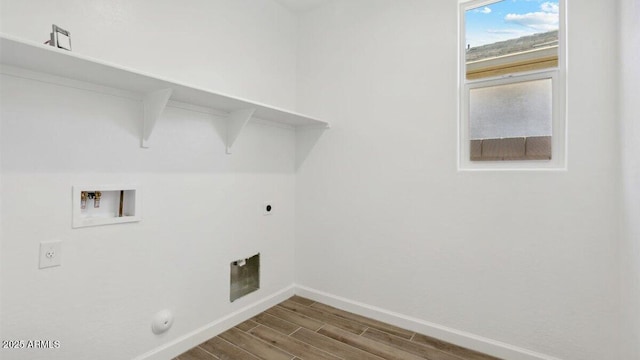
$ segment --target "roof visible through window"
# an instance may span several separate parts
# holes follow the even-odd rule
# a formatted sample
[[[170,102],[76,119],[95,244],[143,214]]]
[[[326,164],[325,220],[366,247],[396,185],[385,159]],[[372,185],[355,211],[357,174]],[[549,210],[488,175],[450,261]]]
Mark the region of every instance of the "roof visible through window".
[[[557,67],[558,61],[557,55],[559,19],[559,5],[558,0],[545,1],[541,0],[505,0],[468,9],[465,13],[465,27],[467,78],[472,79],[502,75],[510,73]]]

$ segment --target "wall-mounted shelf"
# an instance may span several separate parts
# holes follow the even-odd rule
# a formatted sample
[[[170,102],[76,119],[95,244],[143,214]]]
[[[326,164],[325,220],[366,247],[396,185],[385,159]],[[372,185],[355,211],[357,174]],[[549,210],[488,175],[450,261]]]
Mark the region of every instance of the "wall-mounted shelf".
[[[1,64],[113,88],[130,91],[142,94],[144,109],[144,128],[141,141],[143,147],[147,147],[147,142],[152,134],[156,122],[169,100],[220,110],[228,114],[228,120],[226,146],[228,152],[248,121],[253,117],[297,127],[329,128],[329,123],[312,117],[256,102],[239,98],[173,81],[67,51],[54,48],[46,45],[15,38],[4,34],[0,34],[0,60]]]

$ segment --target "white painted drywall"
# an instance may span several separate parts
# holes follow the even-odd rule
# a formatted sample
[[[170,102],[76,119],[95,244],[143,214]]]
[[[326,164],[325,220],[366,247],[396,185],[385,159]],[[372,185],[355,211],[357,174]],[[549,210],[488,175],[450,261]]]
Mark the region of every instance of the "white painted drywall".
[[[324,5],[331,0],[273,0],[281,4],[288,9],[294,12],[299,13],[305,12]]]
[[[220,135],[224,130],[223,121],[210,114],[168,107],[155,128],[150,149],[140,149],[142,104],[135,100],[4,75],[0,78],[1,228],[0,330],[2,339],[60,340],[61,346],[58,350],[2,350],[0,357],[13,360],[130,359],[166,344],[290,286],[293,282],[294,226],[294,130],[252,121],[234,144],[234,154],[227,157]],[[289,108],[295,100],[296,19],[290,12],[269,0],[233,1],[28,1],[1,0],[0,31],[31,40],[46,40],[51,22],[72,31],[73,50],[78,52],[162,76]],[[73,184],[140,184],[142,192],[142,222],[71,230],[71,191]],[[229,262],[258,252],[262,255],[262,287],[258,292],[229,304]],[[38,270],[39,241],[62,239],[62,267]],[[174,311],[174,327],[158,337],[151,332],[152,314],[166,308]],[[275,214],[262,216],[262,203],[267,200],[274,201]]]
[[[457,108],[457,2],[448,0],[427,1],[357,0],[334,3],[301,15],[298,70],[298,109],[332,119],[332,130],[322,136],[298,172],[296,198],[296,283],[313,289],[566,360],[619,359],[618,352],[618,273],[619,163],[617,159],[617,8],[606,2],[569,1],[568,50],[568,170],[548,172],[460,172],[456,170]]]
[[[623,177],[622,181],[623,229],[620,251],[621,256],[622,326],[621,332],[623,359],[640,359],[640,212],[640,160],[638,156],[640,152],[640,126],[637,122],[640,118],[640,53],[640,3],[636,0],[621,0],[620,5],[620,48],[621,52],[620,83],[620,101],[621,135],[622,142],[621,150]]]

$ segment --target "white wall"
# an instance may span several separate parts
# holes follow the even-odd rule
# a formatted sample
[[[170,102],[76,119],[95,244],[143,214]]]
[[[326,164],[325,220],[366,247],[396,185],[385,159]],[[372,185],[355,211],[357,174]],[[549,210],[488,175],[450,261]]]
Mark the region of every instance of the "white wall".
[[[210,114],[169,107],[155,128],[150,149],[139,148],[142,108],[138,100],[3,75],[0,79],[1,227],[1,338],[6,339],[60,340],[60,350],[2,351],[0,357],[10,359],[129,359],[166,344],[290,286],[293,282],[294,226],[294,130],[257,122],[250,123],[234,146],[234,155],[226,156],[220,135],[225,123]],[[74,51],[169,78],[289,108],[295,102],[296,18],[279,5],[269,1],[184,1],[179,3],[168,1],[1,1],[0,31],[31,40],[46,40],[51,22],[71,30]],[[143,222],[71,230],[71,187],[76,184],[108,184],[137,183],[143,187]],[[256,293],[229,304],[229,261],[258,253],[262,254],[262,288]],[[52,239],[62,239],[62,267],[38,270],[38,242]],[[167,307],[175,313],[174,327],[160,337],[150,332],[151,315]],[[264,200],[274,201],[276,213],[265,218],[260,211]]]
[[[640,234],[640,162],[638,158],[640,151],[640,127],[637,122],[640,115],[640,58],[640,2],[636,0],[622,0],[620,8],[620,46],[621,50],[620,85],[620,104],[622,151],[623,166],[622,193],[624,215],[622,224],[624,231],[620,250],[621,256],[621,278],[622,300],[621,304],[623,325],[621,333],[623,354],[622,359],[640,359],[640,310],[638,306],[640,302]]]
[[[299,170],[296,186],[296,282],[309,288],[562,359],[618,359],[618,183],[616,102],[616,8],[607,2],[569,1],[568,144],[568,172],[460,172],[456,170],[457,76],[457,2],[448,0],[430,1],[355,0],[338,2],[305,14],[300,18],[298,106],[301,111],[318,114],[332,121],[332,130],[324,135]]]
[[[569,1],[569,170],[565,172],[470,173],[456,171],[456,1],[356,0],[335,2],[301,15],[299,29],[295,17],[272,1],[255,0],[170,2],[160,1],[0,0],[0,32],[44,42],[53,23],[72,31],[74,52],[235,95],[320,115],[332,121],[333,129],[320,137],[294,179],[294,131],[252,122],[228,158],[218,135],[223,122],[207,114],[170,107],[157,125],[151,150],[139,149],[141,107],[138,101],[2,75],[0,82],[0,238],[0,338],[62,340],[62,349],[50,352],[12,352],[15,359],[128,359],[172,341],[293,283],[295,229],[296,283],[451,328],[565,359],[636,358],[639,327],[637,319],[638,279],[639,262],[635,203],[638,165],[631,155],[623,161],[625,187],[620,191],[616,119],[617,65],[616,49],[616,9],[605,2]],[[141,223],[72,230],[70,197],[73,184],[134,182],[143,185],[144,219]],[[637,80],[637,1],[622,0],[622,45],[625,62],[622,85],[623,150],[636,154]],[[263,290],[230,306],[227,291],[228,261],[258,251],[263,253]],[[63,239],[63,267],[37,270],[38,243],[53,238]],[[149,331],[151,314],[168,307],[177,314],[174,329],[159,338]],[[257,209],[264,199],[275,200],[279,213],[265,219]],[[626,199],[625,240],[619,245],[620,196]],[[619,315],[629,335],[620,346]],[[623,254],[622,280],[620,284],[618,254]]]

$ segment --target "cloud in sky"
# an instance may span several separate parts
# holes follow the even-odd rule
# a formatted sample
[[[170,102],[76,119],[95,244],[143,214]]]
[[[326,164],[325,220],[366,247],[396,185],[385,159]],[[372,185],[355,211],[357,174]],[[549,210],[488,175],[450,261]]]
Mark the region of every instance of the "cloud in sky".
[[[505,16],[505,22],[522,25],[537,31],[550,31],[558,28],[559,20],[559,9],[557,4],[548,2],[544,2],[540,7],[541,11],[525,13],[526,14],[516,14],[510,13]]]
[[[556,14],[559,13],[559,5],[556,3],[546,2],[541,5],[541,9],[543,12],[556,13]]]
[[[530,35],[559,29],[559,9],[557,0],[505,0],[467,10],[465,17],[466,36],[465,41],[474,47]]]

